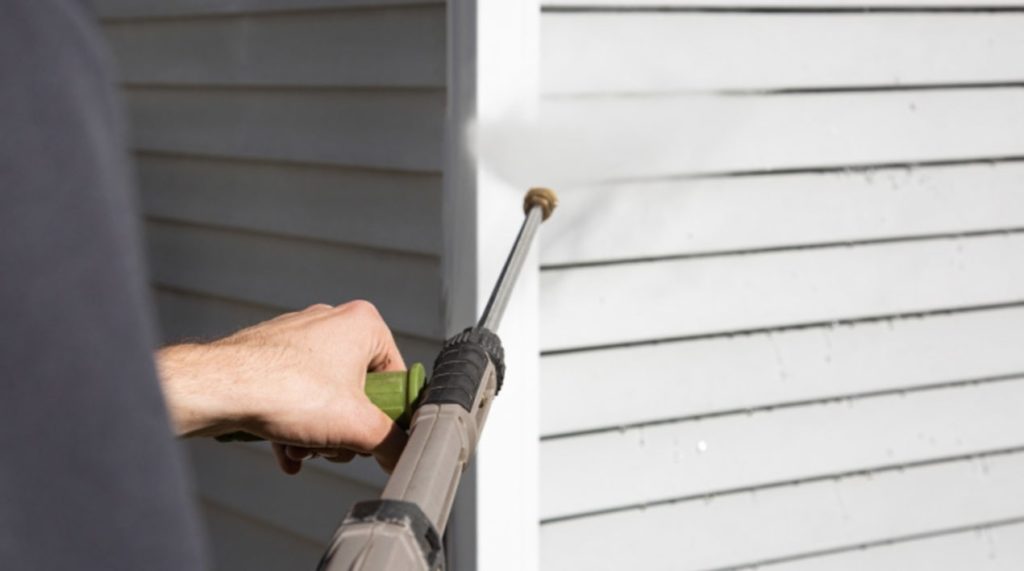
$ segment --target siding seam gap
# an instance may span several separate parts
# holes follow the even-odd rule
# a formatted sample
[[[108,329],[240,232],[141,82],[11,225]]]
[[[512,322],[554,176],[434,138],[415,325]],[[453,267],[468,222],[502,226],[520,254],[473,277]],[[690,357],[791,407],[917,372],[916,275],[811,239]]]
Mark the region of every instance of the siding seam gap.
[[[208,20],[248,18],[269,18],[285,16],[320,15],[327,13],[340,13],[379,11],[394,9],[399,10],[445,6],[445,2],[438,0],[409,0],[404,2],[384,3],[383,4],[371,2],[332,6],[315,6],[294,8],[260,9],[243,9],[232,11],[193,12],[153,14],[126,16],[98,16],[98,23],[104,26],[113,26],[159,24]]]
[[[617,266],[725,257],[732,257],[813,250],[872,246],[919,242],[966,239],[996,236],[1009,236],[1024,233],[1024,227],[1008,227],[991,229],[933,233],[911,235],[796,244],[727,250],[710,251],[642,257],[547,264],[541,265],[541,272],[549,272],[584,269],[599,267]]]
[[[687,6],[649,5],[644,6],[622,5],[604,5],[598,4],[573,6],[547,5],[541,6],[541,12],[547,14],[586,14],[661,13],[701,13],[734,14],[789,15],[816,16],[821,15],[846,15],[861,16],[895,14],[971,14],[1016,13],[1024,12],[1024,5],[1016,6],[994,5],[928,6],[890,6],[886,5],[842,6],[747,6],[740,4],[729,6],[715,6],[711,5]]]
[[[302,308],[278,306],[271,304],[254,301],[248,299],[236,298],[224,295],[173,285],[151,279],[149,283],[154,290],[184,297],[192,297],[209,300],[256,309],[280,313],[300,311]],[[404,331],[397,329],[392,329],[395,336],[414,341],[437,344],[443,342],[443,338],[437,338]]]
[[[671,417],[617,425],[542,435],[539,441],[543,442],[602,434],[650,427],[699,421],[724,417],[776,411],[815,405],[826,405],[900,395],[900,396],[948,389],[987,385],[1024,380],[1024,371],[994,375],[869,391],[825,396],[813,398],[744,407],[675,417]]]
[[[854,163],[834,165],[786,167],[721,171],[714,171],[614,178],[587,182],[588,186],[610,186],[626,184],[645,184],[678,181],[759,177],[819,174],[858,174],[891,169],[916,170],[925,168],[979,165],[997,166],[1002,163],[1013,163],[1024,162],[1024,155],[1001,155],[991,156],[866,163]]]
[[[853,551],[875,548],[971,532],[975,532],[1024,524],[1024,516],[1014,517],[987,521],[971,524],[928,531],[895,536],[885,539],[818,550],[792,555],[755,561],[733,566],[707,569],[707,571],[723,571],[739,569],[757,568],[761,566],[792,562],[824,556],[841,554]]]
[[[940,308],[927,310],[841,318],[827,320],[760,327],[642,340],[586,346],[541,350],[542,357],[654,345],[683,342],[793,331],[828,327],[833,328],[886,321],[894,321],[952,315],[961,313],[1010,309],[1024,307],[1024,300],[1013,300],[1004,302]]]
[[[406,85],[330,84],[297,83],[293,84],[277,83],[221,83],[197,82],[131,81],[133,82],[123,82],[118,86],[126,91],[183,91],[206,92],[243,92],[247,93],[260,92],[287,93],[299,92],[316,93],[365,93],[376,95],[381,93],[445,95],[446,91],[445,85]]]
[[[351,251],[355,253],[364,252],[374,255],[383,255],[410,258],[415,258],[440,264],[440,255],[438,254],[396,249],[364,244],[337,241],[323,238],[284,233],[239,226],[202,222],[148,214],[144,216],[145,222],[166,226],[215,231],[228,234],[234,234],[292,242],[304,243]]]
[[[439,169],[421,169],[351,164],[345,164],[297,160],[268,157],[260,157],[193,152],[173,150],[151,149],[136,147],[131,149],[132,154],[137,158],[156,158],[201,161],[239,163],[283,167],[338,170],[356,172],[376,173],[403,176],[428,176],[441,178],[443,172]]]
[[[943,83],[855,85],[760,88],[671,90],[660,91],[584,92],[553,92],[543,94],[543,99],[555,101],[569,101],[615,99],[638,99],[703,96],[734,97],[845,94],[854,93],[878,93],[901,92],[1012,89],[1024,88],[1024,81],[1015,80]]]
[[[593,517],[666,506],[680,503],[712,499],[723,496],[809,484],[821,483],[827,481],[872,476],[885,473],[900,472],[906,470],[980,459],[1014,455],[1024,453],[1024,445],[967,453],[892,464],[877,465],[854,470],[817,475],[719,490],[705,493],[693,494],[640,503],[631,504],[544,518],[540,520],[540,525],[546,525]]]
[[[299,540],[321,549],[325,547],[325,543],[275,521],[269,520],[230,505],[199,490],[198,495],[202,503],[208,504],[214,508],[226,512],[230,515],[256,525],[287,536],[295,540]]]

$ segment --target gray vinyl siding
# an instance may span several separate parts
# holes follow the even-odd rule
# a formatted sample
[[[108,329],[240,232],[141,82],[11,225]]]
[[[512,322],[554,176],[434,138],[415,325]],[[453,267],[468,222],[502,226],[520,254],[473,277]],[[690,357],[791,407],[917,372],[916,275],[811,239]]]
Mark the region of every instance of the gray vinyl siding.
[[[1024,333],[1024,83],[1024,3],[1000,2],[1003,13],[976,11],[968,1],[833,2],[759,0],[731,3],[548,0],[541,14],[542,113],[576,120],[574,136],[592,151],[576,183],[560,190],[562,209],[546,226],[541,258],[541,566],[545,569],[1011,569],[1024,565],[1019,539],[1024,531],[1024,359],[1019,345]]]
[[[442,154],[445,93],[445,7],[443,2],[361,2],[346,0],[199,2],[101,1],[95,2],[118,63],[130,118],[155,299],[165,340],[211,339],[278,314],[320,302],[337,303],[356,298],[372,299],[390,324],[407,360],[430,361],[443,333],[440,283]],[[189,448],[217,569],[313,568],[348,504],[377,494],[385,479],[367,460],[348,466],[313,463],[294,479],[280,474],[266,446],[195,442]]]

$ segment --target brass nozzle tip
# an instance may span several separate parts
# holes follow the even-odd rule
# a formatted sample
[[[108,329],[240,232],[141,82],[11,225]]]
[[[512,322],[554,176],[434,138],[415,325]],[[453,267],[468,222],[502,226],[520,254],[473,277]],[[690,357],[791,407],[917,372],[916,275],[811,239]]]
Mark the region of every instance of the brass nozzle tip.
[[[539,187],[534,187],[529,190],[524,199],[524,212],[528,214],[533,207],[541,207],[544,221],[549,218],[556,207],[558,203],[558,198],[555,192],[551,189]]]

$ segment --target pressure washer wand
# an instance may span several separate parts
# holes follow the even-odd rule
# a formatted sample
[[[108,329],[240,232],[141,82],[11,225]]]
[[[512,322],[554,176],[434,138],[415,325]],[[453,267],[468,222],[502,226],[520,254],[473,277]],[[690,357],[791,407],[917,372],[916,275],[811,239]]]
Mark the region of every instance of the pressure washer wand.
[[[526,216],[512,249],[507,259],[479,321],[476,327],[496,331],[499,325],[513,288],[533,242],[536,232],[542,221],[547,220],[557,203],[554,193],[547,189],[535,188],[528,192],[524,201]]]
[[[557,203],[557,197],[549,189],[533,188],[527,194],[523,203],[526,217],[478,324],[448,339],[435,360],[433,374],[412,417],[408,442],[380,498],[355,504],[342,522],[318,567],[320,571],[439,570],[446,565],[441,541],[460,480],[479,439],[491,404],[501,387],[504,375],[504,352],[499,338],[495,333],[540,224],[550,216]]]

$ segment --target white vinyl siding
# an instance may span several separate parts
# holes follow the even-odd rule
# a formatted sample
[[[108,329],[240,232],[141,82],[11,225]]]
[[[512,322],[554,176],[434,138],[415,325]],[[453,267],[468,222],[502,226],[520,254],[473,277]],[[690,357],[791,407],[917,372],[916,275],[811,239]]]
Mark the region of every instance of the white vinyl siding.
[[[892,1],[657,2],[549,0],[541,15],[542,115],[555,122],[551,132],[572,131],[572,143],[556,173],[574,182],[561,189],[562,205],[546,228],[541,257],[541,564],[544,569],[716,569],[756,567],[775,569],[1011,569],[1024,563],[1018,540],[1024,532],[1024,428],[1020,421],[1024,398],[1024,181],[1024,2]]]
[[[187,2],[100,0],[95,2],[118,63],[131,126],[156,301],[165,340],[210,339],[285,312],[320,302],[337,303],[356,298],[371,299],[390,323],[408,361],[430,361],[444,333],[441,293],[441,214],[445,92],[445,4],[441,2],[358,2],[350,0]],[[266,445],[192,442],[189,447],[217,570],[313,568],[347,508],[352,502],[377,495],[386,478],[368,459],[341,466],[312,462],[295,479],[280,474]]]

